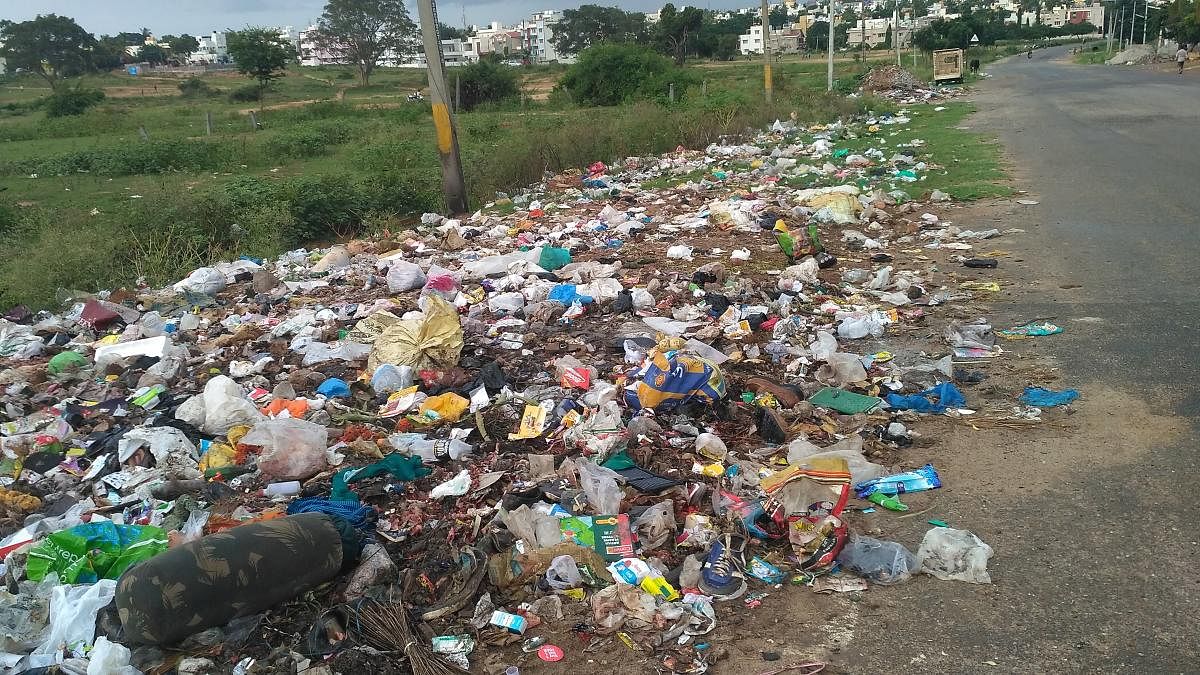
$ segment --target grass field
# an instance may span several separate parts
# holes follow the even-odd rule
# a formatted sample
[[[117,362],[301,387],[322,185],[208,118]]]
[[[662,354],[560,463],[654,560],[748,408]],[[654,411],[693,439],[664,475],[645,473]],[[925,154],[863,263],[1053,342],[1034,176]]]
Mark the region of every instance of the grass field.
[[[50,119],[35,104],[50,91],[37,79],[0,80],[0,246],[22,254],[0,260],[0,307],[15,303],[46,307],[60,287],[92,291],[145,277],[149,283],[163,283],[215,258],[241,255],[270,256],[290,247],[347,236],[363,229],[403,227],[415,213],[441,209],[440,180],[428,105],[405,102],[410,91],[426,88],[424,70],[382,69],[361,89],[348,68],[294,69],[276,83],[260,104],[231,102],[227,94],[248,81],[228,72],[203,77],[214,93],[197,99],[180,96],[178,78],[107,75],[88,77],[84,85],[104,89],[109,98],[81,116]],[[610,108],[579,108],[552,91],[563,66],[523,68],[521,100],[457,115],[464,168],[473,208],[541,180],[544,173],[632,155],[659,153],[681,145],[693,148],[794,113],[801,122],[821,122],[869,108],[888,109],[879,101],[825,94],[825,61],[788,55],[774,66],[775,103],[763,103],[761,62],[699,63],[689,65],[703,85],[679,94],[677,103],[645,102]],[[995,194],[995,155],[952,127],[968,110],[955,107],[947,116],[913,128],[931,145],[944,144],[956,154],[943,177],[953,195],[965,197]],[[837,89],[848,93],[871,64],[892,62],[892,54],[877,52],[867,64],[842,56],[836,64]],[[914,69],[927,75],[927,60]]]

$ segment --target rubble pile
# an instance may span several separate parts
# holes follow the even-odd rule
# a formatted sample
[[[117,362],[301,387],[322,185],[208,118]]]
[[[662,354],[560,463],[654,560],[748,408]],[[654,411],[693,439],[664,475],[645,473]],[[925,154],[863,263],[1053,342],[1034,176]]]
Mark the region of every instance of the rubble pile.
[[[864,93],[891,100],[902,105],[910,105],[956,98],[962,96],[965,92],[961,86],[934,86],[920,80],[909,71],[898,66],[876,66],[864,75],[860,89]]]
[[[996,262],[971,251],[1002,232],[957,228],[931,211],[949,196],[935,190],[917,203],[900,189],[938,170],[914,143],[888,141],[911,117],[903,112],[805,128],[783,120],[744,142],[626,160],[557,176],[458,220],[427,213],[408,230],[263,261],[249,257],[196,270],[174,286],[71,295],[60,314],[13,308],[1,322],[0,543],[5,594],[3,665],[17,672],[59,664],[73,672],[311,672],[326,662],[339,672],[456,672],[469,667],[498,672],[535,661],[581,663],[597,650],[634,650],[664,672],[702,673],[722,656],[710,646],[728,612],[749,612],[766,594],[850,590],[902,582],[917,573],[986,584],[989,547],[969,531],[934,526],[916,550],[852,531],[860,510],[908,510],[907,495],[943,486],[919,429],[925,415],[969,415],[969,386],[983,376],[954,366],[1003,354],[987,321],[948,321],[938,311],[1000,290],[985,274]],[[1052,324],[1019,326],[1018,337],[1051,334]],[[1012,418],[1034,420],[1041,409],[1018,405]]]

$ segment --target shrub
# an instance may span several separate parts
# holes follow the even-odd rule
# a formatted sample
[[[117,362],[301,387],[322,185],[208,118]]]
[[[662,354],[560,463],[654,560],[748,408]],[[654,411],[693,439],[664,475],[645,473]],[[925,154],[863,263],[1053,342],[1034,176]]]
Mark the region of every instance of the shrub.
[[[240,103],[257,102],[265,89],[257,84],[246,84],[230,91],[228,96],[230,101]]]
[[[181,82],[177,85],[183,97],[188,98],[200,98],[211,97],[219,92],[210,86],[208,82],[198,77],[190,77]]]
[[[48,117],[52,118],[79,115],[98,104],[106,98],[103,91],[92,89],[73,88],[54,93],[44,99],[44,106]]]
[[[352,135],[352,126],[340,120],[329,120],[324,122],[302,124],[278,133],[266,140],[265,147],[270,158],[308,158],[325,154],[329,147],[346,142]]]
[[[687,87],[697,81],[695,77],[675,66],[671,60],[643,46],[627,44],[603,44],[583,50],[561,80],[559,86],[567,90],[576,103],[610,106],[638,99],[666,100],[669,84],[674,83],[677,97],[681,98]]]
[[[153,174],[177,171],[195,171],[225,169],[237,159],[234,146],[209,141],[186,139],[154,139],[144,142],[119,144],[75,151],[52,156],[13,162],[0,166],[0,173],[19,174],[37,173],[48,176],[58,176],[79,173],[90,173],[107,176]]]
[[[460,107],[465,110],[470,110],[484,102],[497,102],[514,99],[518,96],[520,90],[517,75],[514,69],[488,61],[480,62],[457,68],[454,72],[459,79],[461,87]]]

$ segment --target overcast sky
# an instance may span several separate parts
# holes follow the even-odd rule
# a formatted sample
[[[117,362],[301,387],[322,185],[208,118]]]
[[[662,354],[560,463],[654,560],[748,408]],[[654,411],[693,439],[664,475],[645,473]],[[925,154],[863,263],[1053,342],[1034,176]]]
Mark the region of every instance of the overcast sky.
[[[292,26],[302,28],[321,15],[326,0],[172,0],[128,3],[85,0],[0,0],[0,19],[27,20],[38,14],[53,13],[72,17],[85,29],[97,35],[150,28],[155,35],[187,33],[197,35],[227,28],[240,28],[247,25]],[[538,10],[572,8],[584,3],[559,0],[443,0],[437,5],[441,23],[457,26],[462,24],[465,9],[467,23],[483,25],[492,20],[512,23]],[[589,0],[594,4],[618,5],[629,11],[655,11],[667,0]],[[700,0],[692,3],[705,9],[735,8],[755,3],[751,0]],[[416,19],[415,5],[409,1],[410,11]]]

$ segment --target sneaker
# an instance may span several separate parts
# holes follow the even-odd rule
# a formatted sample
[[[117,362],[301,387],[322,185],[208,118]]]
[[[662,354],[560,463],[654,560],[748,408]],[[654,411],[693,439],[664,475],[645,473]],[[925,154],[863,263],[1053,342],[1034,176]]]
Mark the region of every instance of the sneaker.
[[[699,585],[702,591],[718,600],[730,600],[740,597],[748,589],[744,577],[736,562],[741,555],[731,535],[724,533],[712,546],[701,572]],[[741,543],[744,550],[744,540]]]

